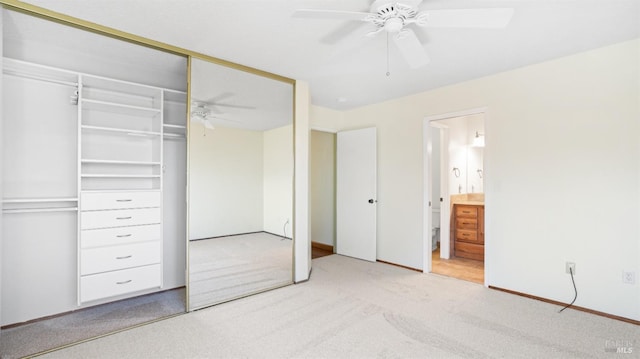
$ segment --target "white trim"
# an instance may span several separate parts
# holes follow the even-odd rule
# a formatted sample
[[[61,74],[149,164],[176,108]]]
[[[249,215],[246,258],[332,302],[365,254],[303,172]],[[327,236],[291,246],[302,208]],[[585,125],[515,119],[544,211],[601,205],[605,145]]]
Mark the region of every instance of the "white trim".
[[[334,134],[339,132],[338,130],[326,128],[314,126],[312,126],[311,125],[310,130],[323,132],[334,133]]]

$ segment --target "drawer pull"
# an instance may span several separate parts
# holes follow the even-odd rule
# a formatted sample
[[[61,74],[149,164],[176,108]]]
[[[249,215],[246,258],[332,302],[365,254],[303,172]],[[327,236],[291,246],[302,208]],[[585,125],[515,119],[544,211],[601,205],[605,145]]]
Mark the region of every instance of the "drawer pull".
[[[115,219],[120,220],[127,220],[133,218],[130,216],[126,217],[118,217]]]
[[[122,259],[127,259],[132,257],[132,255],[127,255],[129,256],[123,256],[117,257],[115,258],[119,260]]]
[[[463,210],[462,212],[466,214],[471,213],[471,211]]]
[[[132,280],[125,280],[127,281],[116,282],[116,284],[120,285],[125,284],[132,282]]]
[[[116,202],[130,202],[133,200],[131,199],[117,199]]]
[[[122,235],[116,235],[117,238],[124,238],[129,237],[133,234],[126,234]]]

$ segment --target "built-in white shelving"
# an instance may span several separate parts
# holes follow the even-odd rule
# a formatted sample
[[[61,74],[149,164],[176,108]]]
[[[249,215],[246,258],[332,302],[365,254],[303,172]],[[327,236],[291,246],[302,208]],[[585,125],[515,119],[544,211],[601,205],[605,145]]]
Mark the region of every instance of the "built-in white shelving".
[[[84,163],[105,164],[113,164],[134,165],[161,165],[161,162],[155,161],[157,162],[137,161],[128,161],[110,160],[88,159],[82,159],[81,162]]]
[[[6,198],[2,200],[3,204],[18,203],[45,203],[50,202],[48,203],[55,202],[77,202],[79,198]]]
[[[110,132],[127,134],[131,135],[146,136],[159,136],[162,134],[159,132],[135,130],[119,128],[114,128],[97,126],[83,125],[81,127],[83,130],[92,131]]]

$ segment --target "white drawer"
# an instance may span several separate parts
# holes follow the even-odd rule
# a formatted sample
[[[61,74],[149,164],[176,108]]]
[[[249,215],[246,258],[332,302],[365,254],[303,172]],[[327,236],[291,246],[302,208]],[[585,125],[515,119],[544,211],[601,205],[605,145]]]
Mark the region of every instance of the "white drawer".
[[[159,263],[161,259],[160,242],[156,241],[109,247],[81,249],[81,275],[86,275],[147,265]]]
[[[100,247],[127,244],[137,242],[159,240],[161,239],[161,224],[154,224],[152,225],[147,225],[98,229],[85,230],[81,231],[81,248],[85,248]]]
[[[81,193],[80,201],[81,211],[96,210],[121,209],[137,208],[160,207],[161,199],[161,192],[137,192],[133,191],[129,192],[113,192],[99,193],[87,192]]]
[[[81,230],[129,226],[151,224],[157,224],[161,223],[161,213],[160,208],[144,208],[140,209],[111,210],[99,211],[81,212]]]
[[[124,294],[162,286],[161,279],[161,268],[159,264],[147,266],[80,277],[80,301],[85,302]]]

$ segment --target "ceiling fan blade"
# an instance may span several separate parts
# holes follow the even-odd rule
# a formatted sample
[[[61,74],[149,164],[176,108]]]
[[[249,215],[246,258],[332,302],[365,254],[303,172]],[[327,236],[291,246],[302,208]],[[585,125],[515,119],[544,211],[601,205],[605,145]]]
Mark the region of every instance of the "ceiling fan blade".
[[[295,18],[328,19],[348,20],[365,21],[371,15],[370,13],[362,12],[343,11],[337,10],[311,9],[299,9],[294,12],[292,16]]]
[[[357,22],[346,22],[341,26],[337,28],[321,38],[319,42],[330,45],[333,45],[352,35],[356,31],[361,28],[362,24]]]
[[[231,92],[224,92],[205,101],[201,101],[201,102],[209,104],[216,104],[217,102],[225,100],[234,96],[235,96],[235,94]]]
[[[393,37],[393,41],[399,50],[402,56],[411,68],[418,68],[427,65],[430,60],[424,48],[413,31],[409,29],[405,29],[397,35]]]
[[[221,115],[226,114],[226,113],[218,108],[217,109],[217,105],[210,105],[206,108],[209,109],[211,113],[213,113],[217,115]]]
[[[228,104],[216,103],[212,105],[218,107],[224,107],[242,109],[252,110],[257,109],[257,108],[253,106],[238,105]]]
[[[495,28],[503,28],[507,26],[513,15],[515,9],[509,8],[489,8],[485,9],[452,9],[430,10],[425,11],[419,14],[417,23],[418,25],[433,28],[484,28],[488,29]]]

